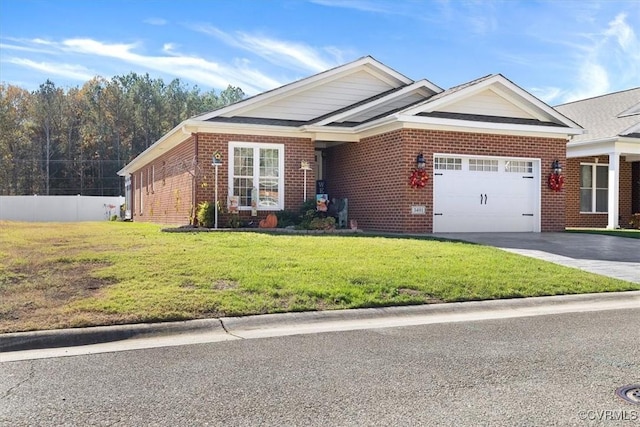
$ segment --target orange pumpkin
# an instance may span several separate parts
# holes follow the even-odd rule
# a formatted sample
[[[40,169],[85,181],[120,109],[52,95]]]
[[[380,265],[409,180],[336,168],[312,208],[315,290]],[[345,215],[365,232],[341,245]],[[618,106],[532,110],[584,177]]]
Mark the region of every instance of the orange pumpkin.
[[[259,222],[259,227],[262,228],[276,228],[278,220],[277,221],[277,216],[274,214],[268,214],[267,217]]]

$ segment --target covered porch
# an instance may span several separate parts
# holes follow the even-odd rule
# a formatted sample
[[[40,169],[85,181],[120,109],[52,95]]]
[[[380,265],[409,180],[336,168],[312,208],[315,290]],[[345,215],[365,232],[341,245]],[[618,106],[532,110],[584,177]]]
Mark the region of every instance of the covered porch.
[[[579,182],[580,214],[606,215],[606,228],[613,229],[628,226],[630,216],[640,211],[640,139],[635,137],[620,136],[598,140],[574,142],[567,144],[567,161],[573,164],[571,169],[579,171],[578,182]],[[568,225],[572,225],[570,220]]]

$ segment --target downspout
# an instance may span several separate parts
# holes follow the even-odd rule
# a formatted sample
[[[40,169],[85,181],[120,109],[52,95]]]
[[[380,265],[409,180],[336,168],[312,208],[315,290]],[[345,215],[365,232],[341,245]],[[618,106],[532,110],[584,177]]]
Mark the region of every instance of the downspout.
[[[191,225],[196,225],[197,221],[196,214],[197,201],[196,199],[197,195],[199,163],[199,143],[198,132],[194,133],[191,133],[191,135],[194,139],[194,168],[193,177],[192,192],[193,190],[192,200]]]

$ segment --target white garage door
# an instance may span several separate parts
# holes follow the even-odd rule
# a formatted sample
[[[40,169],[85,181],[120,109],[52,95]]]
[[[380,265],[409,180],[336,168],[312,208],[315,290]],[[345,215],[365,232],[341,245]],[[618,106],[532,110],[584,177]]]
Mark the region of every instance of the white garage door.
[[[540,209],[539,205],[540,171],[540,163],[538,159],[457,156],[448,154],[434,156],[434,211],[433,232],[540,232]]]

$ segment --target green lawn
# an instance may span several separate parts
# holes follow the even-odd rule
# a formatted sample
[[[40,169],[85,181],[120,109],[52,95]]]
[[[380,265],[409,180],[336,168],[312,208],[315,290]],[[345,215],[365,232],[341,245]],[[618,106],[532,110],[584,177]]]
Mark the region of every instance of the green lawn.
[[[633,238],[640,239],[640,230],[636,229],[604,229],[582,228],[570,228],[565,231],[573,233],[582,233],[597,234],[610,235],[620,237]]]
[[[338,309],[593,292],[618,291],[640,289],[636,284],[615,280],[478,245],[433,240],[355,235],[281,235],[235,232],[187,233],[163,233],[160,226],[138,223],[109,222],[64,224],[0,222],[0,332],[122,323],[159,321],[293,311]]]

